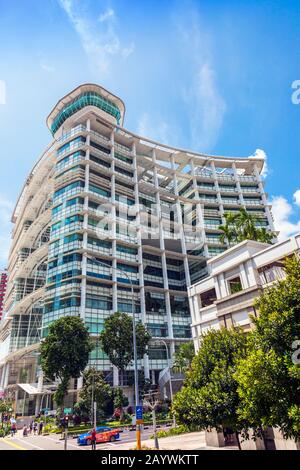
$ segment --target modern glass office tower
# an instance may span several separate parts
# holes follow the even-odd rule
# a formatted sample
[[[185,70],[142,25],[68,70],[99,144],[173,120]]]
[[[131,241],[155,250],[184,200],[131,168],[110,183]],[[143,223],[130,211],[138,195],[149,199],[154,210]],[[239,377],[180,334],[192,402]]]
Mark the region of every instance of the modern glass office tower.
[[[58,101],[46,121],[54,140],[38,161],[25,182],[13,214],[14,227],[8,269],[9,273],[4,316],[1,324],[0,341],[0,387],[16,389],[16,384],[36,383],[39,371],[37,349],[41,337],[46,335],[50,323],[63,316],[73,315],[82,317],[92,336],[96,338],[106,318],[115,311],[132,313],[132,285],[134,290],[134,305],[136,318],[145,324],[153,337],[149,353],[138,365],[153,382],[157,381],[159,372],[167,366],[166,342],[171,357],[178,345],[191,338],[190,318],[186,286],[206,276],[206,260],[226,249],[226,245],[220,242],[218,226],[224,222],[224,213],[238,211],[242,206],[257,217],[259,225],[274,230],[272,218],[260,175],[265,161],[255,157],[241,158],[205,155],[170,147],[136,135],[123,127],[125,106],[122,100],[98,85],[86,84],[79,87]],[[101,350],[97,347],[91,354],[90,363],[102,370],[110,383],[118,384],[118,376]],[[132,371],[128,370],[124,385],[132,381]],[[23,399],[29,410],[31,401]]]

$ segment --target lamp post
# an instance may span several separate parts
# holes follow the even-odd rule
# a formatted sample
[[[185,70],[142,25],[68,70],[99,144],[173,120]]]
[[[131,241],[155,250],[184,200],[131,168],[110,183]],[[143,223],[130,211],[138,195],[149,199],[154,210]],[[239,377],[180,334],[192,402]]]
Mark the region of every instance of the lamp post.
[[[87,258],[98,264],[112,269],[120,272],[125,275],[125,276],[129,282],[131,290],[131,302],[133,334],[134,361],[134,375],[135,397],[135,411],[139,403],[138,377],[137,356],[136,332],[135,314],[134,301],[134,291],[132,282],[126,271],[120,268],[115,268],[111,265],[102,261],[100,261],[94,257],[87,256]],[[141,451],[141,434],[140,425],[136,425],[136,429],[137,449]]]
[[[167,358],[168,366],[170,374],[170,382],[169,380],[170,386],[170,396],[171,404],[173,401],[173,392],[172,388],[171,371],[171,362],[167,343],[162,339],[160,339],[155,341],[156,342],[161,343],[165,346]],[[176,427],[176,419],[174,415],[173,416],[173,426]]]

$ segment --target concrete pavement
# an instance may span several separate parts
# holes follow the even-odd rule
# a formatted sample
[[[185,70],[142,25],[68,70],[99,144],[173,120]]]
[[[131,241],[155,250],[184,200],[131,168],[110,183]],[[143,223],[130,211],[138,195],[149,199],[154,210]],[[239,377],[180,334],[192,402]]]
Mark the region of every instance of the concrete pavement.
[[[13,437],[0,438],[0,450],[14,450],[18,451],[37,450],[64,450],[64,441],[60,439],[60,435],[52,434],[45,436],[32,436],[23,437],[22,432],[20,431]],[[206,446],[204,432],[194,432],[171,437],[159,438],[159,444],[160,450],[237,450],[237,447],[229,447],[217,449]],[[121,435],[121,440],[113,443],[105,443],[97,445],[97,450],[129,450],[135,448],[135,432],[124,431]],[[142,440],[142,444],[150,448],[154,446],[154,440],[149,438],[153,433],[153,429],[148,429],[143,432]],[[68,450],[83,451],[87,451],[91,450],[91,446],[77,446],[76,439],[68,438]]]

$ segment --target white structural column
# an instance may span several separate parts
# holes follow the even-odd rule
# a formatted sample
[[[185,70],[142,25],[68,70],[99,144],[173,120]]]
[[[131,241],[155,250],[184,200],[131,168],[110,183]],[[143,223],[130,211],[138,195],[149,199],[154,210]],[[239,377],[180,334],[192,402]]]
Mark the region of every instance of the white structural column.
[[[81,289],[80,312],[80,316],[83,320],[85,319],[86,297],[86,289],[87,257],[87,240],[88,218],[88,205],[89,199],[87,195],[89,191],[89,168],[90,146],[90,119],[88,119],[86,123],[86,128],[88,132],[86,139],[86,146],[87,148],[85,158],[86,165],[85,166],[85,182],[84,193],[85,191],[84,203],[83,238],[82,246],[83,250],[82,261],[82,272]]]
[[[40,392],[42,392],[43,388],[43,383],[44,375],[42,370],[40,370],[38,375],[38,379],[37,390]],[[42,395],[37,395],[36,401],[35,412],[36,417],[39,413],[40,412]]]
[[[5,390],[8,384],[9,370],[9,363],[5,363],[3,367],[1,381],[1,388]]]
[[[145,298],[144,275],[142,243],[141,223],[140,212],[139,196],[138,175],[138,165],[136,151],[136,145],[133,141],[132,152],[133,157],[134,183],[135,206],[136,212],[136,232],[138,247],[138,259],[139,281],[140,294],[141,316],[141,320],[144,325],[146,324],[146,311]],[[149,357],[146,353],[143,358],[144,370],[144,375],[146,379],[150,379],[149,361]]]
[[[232,163],[232,168],[234,176],[236,186],[238,191],[239,201],[241,206],[245,208],[246,208],[244,200],[243,195],[241,188],[240,182],[237,171],[235,162]]]
[[[270,226],[271,231],[275,231],[272,215],[266,196],[263,185],[261,177],[257,167],[256,163],[254,163],[253,170],[254,170],[254,174],[256,178],[261,196],[262,201],[264,206],[266,215],[268,220],[269,228]]]
[[[116,247],[116,204],[115,181],[115,169],[114,146],[114,131],[111,134],[111,155],[112,159],[111,164],[111,220],[110,224],[112,243],[112,282],[113,280],[112,289],[112,298],[113,302],[112,303],[114,313],[118,310],[118,305],[117,298],[118,294],[117,289],[117,279],[118,275],[117,270]]]
[[[210,164],[211,168],[213,177],[214,184],[216,189],[216,194],[217,196],[219,213],[220,213],[223,226],[226,223],[224,215],[224,209],[223,202],[220,191],[219,182],[217,177],[217,173],[215,168],[215,164],[212,160]]]
[[[111,155],[112,159],[111,164],[111,200],[110,223],[109,229],[111,230],[112,248],[112,304],[113,312],[116,312],[118,309],[118,301],[117,278],[118,275],[117,270],[116,247],[116,205],[115,182],[115,168],[114,145],[114,131],[112,131],[110,140],[111,146]],[[119,384],[119,372],[116,366],[113,365],[113,386],[118,388]]]
[[[241,263],[240,268],[240,276],[243,289],[248,289],[246,288],[250,287],[248,278],[244,263]]]
[[[183,227],[182,215],[179,194],[178,189],[178,185],[175,162],[174,155],[173,153],[171,156],[171,168],[173,172],[174,193],[176,198],[177,223],[179,224],[180,230],[181,251],[184,256],[184,268],[185,272],[186,286],[189,287],[191,283],[190,278],[189,266],[185,238],[185,233]]]
[[[194,161],[192,158],[190,161],[191,172],[192,176],[193,188],[195,196],[195,200],[192,202],[195,202],[196,206],[196,221],[199,225],[202,240],[203,244],[203,249],[204,255],[207,259],[209,255],[204,224],[204,209],[202,209],[202,206],[200,202],[199,190],[197,182],[195,168]]]
[[[153,149],[152,152],[153,171],[155,188],[157,214],[159,222],[159,237],[161,254],[164,289],[165,300],[166,306],[166,310],[168,329],[168,336],[171,341],[170,345],[171,351],[171,357],[175,351],[174,341],[172,320],[170,299],[168,278],[167,267],[164,238],[160,198],[158,178],[156,164],[156,156],[155,149]]]
[[[230,294],[229,293],[227,283],[224,276],[224,273],[220,273],[218,276],[219,285],[220,289],[220,298],[223,298]]]

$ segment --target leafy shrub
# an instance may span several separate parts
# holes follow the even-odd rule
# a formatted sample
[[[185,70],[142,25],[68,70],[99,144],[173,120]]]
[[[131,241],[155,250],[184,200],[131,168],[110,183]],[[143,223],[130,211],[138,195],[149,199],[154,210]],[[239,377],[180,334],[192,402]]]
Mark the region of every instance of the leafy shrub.
[[[157,437],[160,438],[168,437],[173,436],[179,435],[185,433],[194,432],[192,431],[196,431],[199,429],[192,427],[194,428],[189,427],[185,425],[180,425],[175,427],[168,429],[170,430],[162,430],[157,432]],[[154,438],[154,434],[150,437],[153,439]]]

